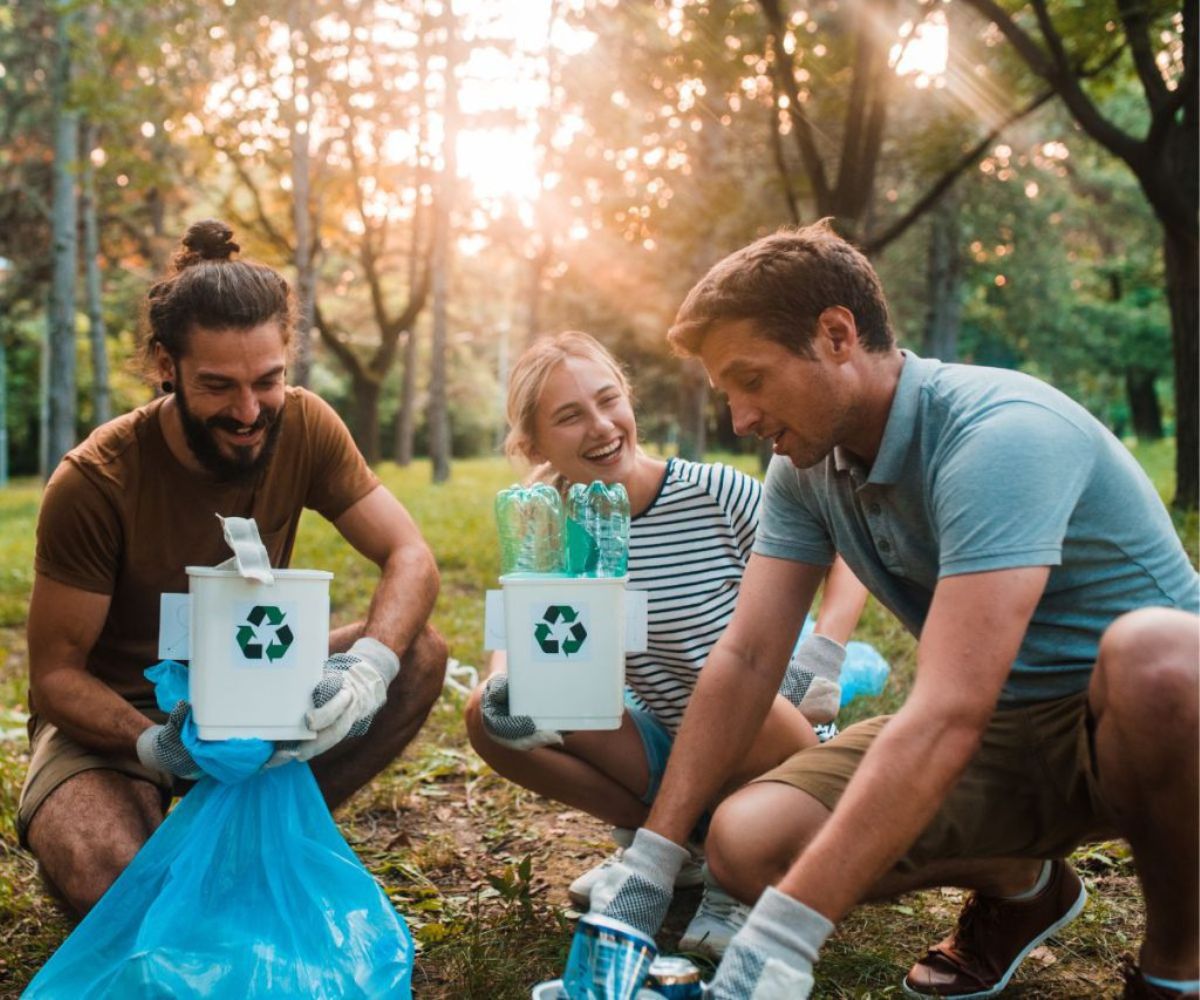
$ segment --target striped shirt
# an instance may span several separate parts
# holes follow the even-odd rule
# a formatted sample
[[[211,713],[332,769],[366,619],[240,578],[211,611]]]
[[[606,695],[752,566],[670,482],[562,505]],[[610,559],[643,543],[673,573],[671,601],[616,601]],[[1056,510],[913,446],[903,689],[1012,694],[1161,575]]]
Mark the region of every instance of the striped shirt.
[[[729,623],[756,531],[762,487],[757,480],[721,463],[706,464],[670,459],[660,491],[648,509],[633,519],[630,527],[629,588],[648,591],[647,651],[629,654],[626,659],[626,683],[642,706],[650,710],[673,734],[677,730],[701,669],[713,645]]]

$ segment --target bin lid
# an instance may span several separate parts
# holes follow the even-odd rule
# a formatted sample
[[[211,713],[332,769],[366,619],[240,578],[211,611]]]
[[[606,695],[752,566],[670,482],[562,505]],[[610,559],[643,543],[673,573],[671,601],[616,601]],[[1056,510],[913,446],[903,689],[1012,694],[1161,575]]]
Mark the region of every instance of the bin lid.
[[[272,572],[276,579],[282,579],[301,580],[305,579],[316,580],[331,580],[335,574],[327,571],[303,569],[273,569]],[[238,579],[243,579],[236,569],[222,569],[214,567],[186,566],[187,576]]]

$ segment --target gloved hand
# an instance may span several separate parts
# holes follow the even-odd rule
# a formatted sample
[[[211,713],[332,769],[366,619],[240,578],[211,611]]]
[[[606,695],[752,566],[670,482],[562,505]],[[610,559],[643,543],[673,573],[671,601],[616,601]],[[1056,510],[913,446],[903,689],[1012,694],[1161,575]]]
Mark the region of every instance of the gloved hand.
[[[203,773],[182,741],[182,729],[190,708],[186,701],[181,700],[176,703],[165,724],[151,725],[138,736],[136,750],[139,761],[146,767],[170,773],[179,777],[192,780],[202,777]]]
[[[843,663],[846,657],[846,648],[835,640],[815,633],[805,638],[791,658],[779,693],[799,709],[812,724],[832,722],[839,708],[841,691],[838,681]]]
[[[652,938],[660,929],[673,896],[675,879],[682,865],[690,856],[687,849],[645,828],[636,831],[632,844],[624,850],[622,856],[603,871],[591,889],[589,912],[625,922]]]
[[[768,887],[752,910],[745,924],[733,937],[705,994],[706,1000],[806,1000],[813,986],[812,970],[821,946],[835,926],[815,910],[772,887]]]
[[[495,674],[486,681],[481,703],[483,724],[488,734],[495,742],[515,750],[526,751],[545,746],[563,744],[562,734],[556,731],[539,729],[530,716],[509,714],[508,677],[504,674]]]
[[[306,725],[317,733],[316,738],[281,745],[266,766],[271,767],[295,760],[306,761],[325,752],[348,736],[359,736],[366,733],[376,712],[385,704],[387,687],[399,672],[399,659],[389,647],[371,637],[361,637],[347,652],[334,654],[325,661],[323,674],[312,695],[314,708],[305,714]]]

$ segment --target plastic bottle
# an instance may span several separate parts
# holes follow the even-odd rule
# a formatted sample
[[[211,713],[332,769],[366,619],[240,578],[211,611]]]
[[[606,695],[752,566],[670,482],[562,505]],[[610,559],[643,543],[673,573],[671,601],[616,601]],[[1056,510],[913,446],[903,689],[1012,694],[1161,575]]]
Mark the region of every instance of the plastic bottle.
[[[563,531],[564,526],[562,502],[558,492],[552,485],[539,483],[528,487],[515,486],[497,493],[494,506],[500,539],[502,574],[523,573],[562,573],[564,556]]]
[[[626,575],[628,562],[630,507],[627,492],[622,484],[616,483],[610,486],[597,479],[589,485],[573,484],[568,491],[566,506],[567,524],[567,547],[566,566],[569,573],[581,576],[618,577]]]

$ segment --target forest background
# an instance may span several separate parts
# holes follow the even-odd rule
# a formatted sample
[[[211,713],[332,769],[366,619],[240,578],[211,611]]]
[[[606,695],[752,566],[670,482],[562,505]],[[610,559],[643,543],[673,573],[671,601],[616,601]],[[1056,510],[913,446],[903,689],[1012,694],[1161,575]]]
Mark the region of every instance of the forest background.
[[[20,988],[65,932],[12,835],[11,814],[23,766],[23,622],[39,482],[93,426],[152,398],[135,358],[142,301],[188,223],[212,215],[230,222],[246,255],[279,267],[295,282],[302,313],[292,380],[316,390],[344,415],[364,453],[417,516],[444,568],[438,620],[459,658],[479,662],[481,593],[495,578],[489,497],[513,475],[495,455],[504,433],[502,391],[511,361],[537,334],[571,327],[595,333],[631,367],[642,435],[661,454],[722,455],[751,471],[759,462],[696,366],[668,356],[662,336],[685,292],[713,262],[762,233],[828,216],[877,263],[902,345],[941,359],[1018,368],[1053,382],[1123,437],[1157,482],[1196,561],[1197,445],[1197,4],[1154,0],[625,0],[219,0],[0,0],[0,485],[0,896],[0,922],[12,928],[0,957],[0,995]],[[464,747],[452,697],[414,752],[342,817],[353,842],[413,924],[424,949],[421,996],[515,996],[562,958],[562,885],[606,845],[603,830],[504,787]],[[1068,948],[1082,964],[1042,957],[1028,996],[1096,996],[1112,986],[1116,950],[1135,940],[1140,918],[1127,855],[1115,844],[1077,859],[1103,902]],[[914,953],[943,930],[958,900],[930,894],[862,919],[834,951],[824,995],[887,996]],[[309,517],[296,559],[337,570],[335,615],[353,614],[372,579]],[[911,643],[874,603],[862,631],[895,665],[888,691],[858,713],[894,708],[911,678]]]

